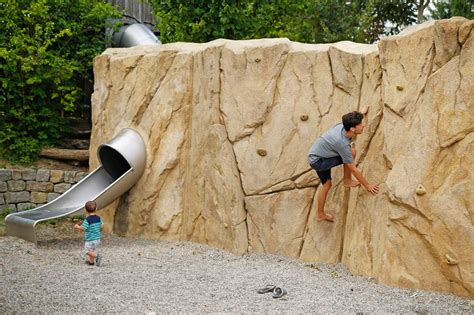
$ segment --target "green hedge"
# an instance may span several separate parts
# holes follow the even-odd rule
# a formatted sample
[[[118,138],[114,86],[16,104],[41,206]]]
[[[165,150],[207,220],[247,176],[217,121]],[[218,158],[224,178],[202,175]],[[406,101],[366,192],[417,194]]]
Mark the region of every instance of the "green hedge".
[[[106,21],[116,20],[122,15],[116,8],[102,0],[0,0],[0,78],[1,82],[0,103],[0,156],[12,162],[21,163],[29,163],[35,160],[41,148],[55,144],[66,130],[68,116],[80,107],[91,105],[86,91],[92,84],[92,62],[94,57],[102,52],[106,46],[106,27],[115,27]]]

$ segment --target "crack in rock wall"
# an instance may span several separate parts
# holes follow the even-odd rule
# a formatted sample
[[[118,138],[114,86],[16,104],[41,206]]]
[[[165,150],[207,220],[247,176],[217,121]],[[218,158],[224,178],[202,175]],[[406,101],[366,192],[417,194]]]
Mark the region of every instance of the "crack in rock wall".
[[[93,126],[90,150],[95,150],[124,127],[131,127],[141,134],[147,146],[147,165],[143,176],[131,190],[101,212],[110,231],[121,235],[173,240],[186,240],[203,243],[239,254],[251,251],[289,256],[312,262],[343,262],[354,274],[370,276],[390,285],[451,292],[463,296],[474,296],[474,176],[472,170],[474,163],[474,47],[473,22],[460,17],[423,24],[382,40],[377,46],[346,42],[312,45],[293,42],[286,39],[267,39],[240,41],[218,40],[206,44],[184,43],[107,50],[94,60],[95,88],[92,101]],[[320,182],[307,163],[307,151],[317,136],[339,121],[344,113],[358,109],[370,105],[365,131],[353,143],[358,153],[356,162],[369,182],[381,183],[381,192],[375,197],[362,188],[349,189],[342,186],[342,167],[333,170],[333,184],[325,208],[337,218],[334,223],[316,222],[316,197]],[[91,169],[98,166],[98,157],[91,156]],[[427,192],[422,195],[415,194],[419,184]]]

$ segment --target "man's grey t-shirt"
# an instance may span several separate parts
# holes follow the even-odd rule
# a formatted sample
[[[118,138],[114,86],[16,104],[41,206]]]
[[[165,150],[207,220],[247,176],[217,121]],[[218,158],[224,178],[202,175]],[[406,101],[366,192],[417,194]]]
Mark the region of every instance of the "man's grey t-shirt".
[[[320,157],[324,158],[328,158],[340,156],[344,164],[353,163],[353,160],[351,147],[350,140],[347,136],[342,123],[339,123],[327,131],[315,141],[310,150],[308,154],[308,160],[310,164],[312,164],[317,161]]]

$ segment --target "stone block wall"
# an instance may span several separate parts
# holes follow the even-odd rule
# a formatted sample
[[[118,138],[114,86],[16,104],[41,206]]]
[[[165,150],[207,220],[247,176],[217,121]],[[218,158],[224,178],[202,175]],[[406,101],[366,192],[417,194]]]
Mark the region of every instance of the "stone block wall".
[[[80,171],[71,171],[40,169],[0,169],[0,212],[9,209],[13,212],[31,209],[49,202],[53,200],[69,189],[76,183],[85,177],[89,173]]]

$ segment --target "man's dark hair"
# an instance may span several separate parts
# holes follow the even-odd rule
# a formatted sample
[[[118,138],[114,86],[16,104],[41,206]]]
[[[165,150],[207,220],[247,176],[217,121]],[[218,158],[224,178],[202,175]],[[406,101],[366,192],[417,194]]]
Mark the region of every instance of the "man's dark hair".
[[[357,111],[353,111],[342,116],[342,121],[344,128],[346,131],[350,131],[351,128],[356,126],[361,123],[364,117],[363,114]]]
[[[85,207],[86,211],[90,213],[96,211],[96,203],[93,201],[88,201],[87,203],[86,201]]]

